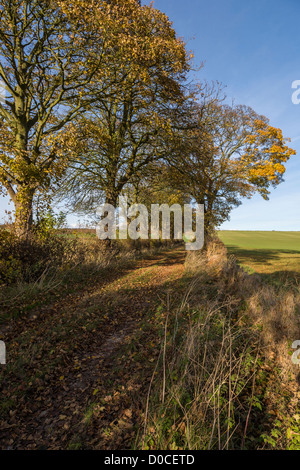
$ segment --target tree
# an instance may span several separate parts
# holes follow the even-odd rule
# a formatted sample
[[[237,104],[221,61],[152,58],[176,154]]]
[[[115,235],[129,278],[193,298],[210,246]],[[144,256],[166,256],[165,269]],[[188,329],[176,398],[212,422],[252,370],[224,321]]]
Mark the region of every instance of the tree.
[[[250,197],[255,193],[261,194],[263,198],[268,199],[271,186],[275,187],[282,181],[285,170],[284,163],[296,152],[285,144],[290,139],[284,139],[281,130],[270,126],[267,118],[256,113],[249,107],[243,106],[229,106],[221,103],[216,100],[212,99],[207,102],[198,103],[198,123],[197,127],[177,137],[177,149],[173,144],[173,152],[170,159],[169,182],[174,186],[188,192],[195,201],[204,205],[206,230],[213,228],[228,218],[232,207],[239,205],[242,197]]]
[[[163,140],[170,127],[168,115],[170,109],[182,102],[183,96],[182,84],[185,74],[189,67],[188,58],[183,42],[177,38],[167,16],[150,6],[142,8],[140,17],[136,19],[131,36],[142,38],[143,45],[138,54],[127,58],[113,59],[110,65],[109,74],[105,79],[106,91],[92,106],[86,116],[77,123],[77,138],[73,143],[74,151],[70,158],[70,165],[65,184],[62,188],[62,195],[67,191],[75,209],[93,210],[93,200],[97,205],[103,193],[107,202],[116,205],[117,199],[123,188],[152,162],[161,159],[165,154]]]
[[[82,114],[93,100],[102,92],[102,84],[107,71],[107,65],[117,53],[124,55],[131,53],[138,54],[138,49],[141,45],[132,34],[132,28],[141,8],[135,0],[117,0],[113,2],[84,0],[71,2],[50,0],[0,0],[0,76],[6,90],[6,98],[0,104],[0,181],[3,190],[9,194],[15,206],[17,232],[22,236],[28,236],[32,226],[32,202],[37,191],[47,191],[53,179],[61,177],[65,167],[65,129],[74,118]]]

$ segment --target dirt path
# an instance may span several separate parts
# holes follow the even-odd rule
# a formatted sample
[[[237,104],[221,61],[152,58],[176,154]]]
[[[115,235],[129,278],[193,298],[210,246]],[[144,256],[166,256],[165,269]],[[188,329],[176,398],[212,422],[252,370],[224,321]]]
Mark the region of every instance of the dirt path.
[[[63,301],[42,310],[39,316],[29,319],[20,332],[17,325],[8,331],[6,340],[12,350],[11,356],[15,366],[4,371],[2,397],[5,397],[0,424],[0,447],[8,449],[124,449],[132,447],[136,434],[141,430],[146,394],[160,348],[159,329],[164,320],[166,298],[170,295],[174,302],[178,301],[183,287],[181,282],[185,252],[181,247],[138,262],[137,266],[114,277],[103,280],[78,296],[74,294]]]

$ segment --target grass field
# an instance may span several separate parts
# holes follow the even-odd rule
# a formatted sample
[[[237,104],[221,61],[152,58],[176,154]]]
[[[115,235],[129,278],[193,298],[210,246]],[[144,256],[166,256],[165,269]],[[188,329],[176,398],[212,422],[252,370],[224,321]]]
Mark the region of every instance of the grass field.
[[[230,253],[236,256],[239,262],[249,270],[264,274],[274,274],[279,275],[287,273],[289,276],[295,274],[296,279],[300,277],[300,232],[259,231],[219,231],[218,234]]]

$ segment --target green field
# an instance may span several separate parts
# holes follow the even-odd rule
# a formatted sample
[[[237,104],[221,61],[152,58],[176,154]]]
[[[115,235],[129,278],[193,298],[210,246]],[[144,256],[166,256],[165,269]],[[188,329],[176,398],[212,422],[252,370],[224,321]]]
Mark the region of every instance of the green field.
[[[240,263],[252,271],[265,274],[275,273],[279,274],[287,272],[290,274],[294,273],[298,279],[300,272],[300,232],[259,231],[219,231],[218,235],[228,249],[229,253],[235,255]]]

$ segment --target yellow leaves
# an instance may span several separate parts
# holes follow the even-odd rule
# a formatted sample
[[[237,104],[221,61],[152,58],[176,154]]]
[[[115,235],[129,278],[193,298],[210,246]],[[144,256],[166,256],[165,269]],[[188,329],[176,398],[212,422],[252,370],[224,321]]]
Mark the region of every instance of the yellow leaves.
[[[241,160],[244,165],[246,163],[249,167],[249,173],[248,173],[250,180],[262,178],[264,180],[266,179],[270,182],[277,184],[279,181],[278,177],[284,174],[285,170],[283,163],[287,162],[290,156],[297,154],[294,150],[285,145],[286,139],[284,139],[281,129],[275,128],[269,125],[268,123],[261,120],[254,120],[253,132],[245,137],[245,143],[247,146],[247,151],[243,156]]]
[[[254,122],[254,124],[257,130],[264,129],[265,125],[265,122],[261,120],[257,119],[255,119]]]
[[[274,170],[279,173],[282,174],[285,172],[285,168],[284,165],[278,163],[274,165]]]
[[[256,141],[256,136],[252,135],[248,135],[247,137],[246,135],[245,142],[245,143],[254,144]]]

